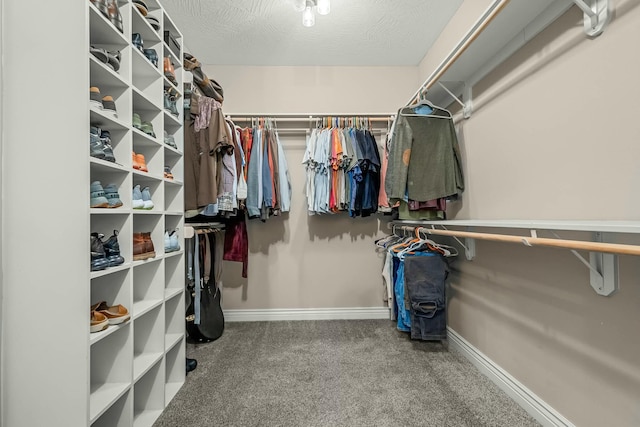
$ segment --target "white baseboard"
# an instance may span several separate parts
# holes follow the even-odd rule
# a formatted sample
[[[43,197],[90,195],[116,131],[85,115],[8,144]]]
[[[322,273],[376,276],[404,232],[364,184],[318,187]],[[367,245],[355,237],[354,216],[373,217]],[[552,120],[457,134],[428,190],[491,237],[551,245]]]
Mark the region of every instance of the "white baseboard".
[[[456,349],[485,375],[528,413],[540,423],[544,426],[554,427],[558,426],[565,427],[575,427],[572,423],[565,418],[530,390],[495,363],[452,329],[448,327],[448,340],[451,348]]]
[[[307,320],[352,320],[375,319],[389,319],[389,309],[386,307],[370,307],[360,308],[356,307],[354,308],[321,308],[299,309],[236,309],[224,310],[225,321],[231,322],[250,321],[284,321]]]

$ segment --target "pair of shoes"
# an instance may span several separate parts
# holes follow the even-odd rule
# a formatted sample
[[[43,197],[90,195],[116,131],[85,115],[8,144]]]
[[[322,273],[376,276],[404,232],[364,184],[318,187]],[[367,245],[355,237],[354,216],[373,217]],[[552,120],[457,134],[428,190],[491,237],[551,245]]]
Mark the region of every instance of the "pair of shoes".
[[[133,3],[141,14],[142,14],[143,17],[146,17],[148,13],[148,8],[144,1],[140,0],[133,0]]]
[[[164,236],[164,245],[165,253],[173,252],[180,250],[179,240],[177,230],[174,230],[170,232],[167,229]]]
[[[121,14],[118,7],[117,0],[90,0],[105,17],[123,34],[123,22]]]
[[[169,57],[164,57],[164,61],[163,66],[164,70],[164,74],[171,83],[176,86],[178,85],[175,74],[175,70],[174,65]]]
[[[179,116],[179,112],[177,108],[177,101],[180,97],[180,95],[175,88],[171,87],[166,87],[164,94],[164,109],[168,111],[177,117]]]
[[[188,373],[196,369],[197,365],[197,361],[196,359],[186,358],[186,373]]]
[[[116,160],[114,155],[110,137],[110,132],[99,128],[95,126],[90,126],[90,156],[115,163]]]
[[[90,156],[115,163],[116,160],[114,155],[110,137],[110,132],[106,130],[102,130],[95,126],[90,126]]]
[[[101,62],[109,66],[112,70],[116,72],[120,69],[121,54],[120,50],[108,51],[105,49],[92,46],[90,48],[90,53],[95,57]]]
[[[117,112],[115,102],[112,96],[102,96],[98,87],[90,87],[90,103],[95,107],[100,110],[110,113],[117,119]]]
[[[155,251],[150,232],[144,232],[140,233],[133,233],[133,257],[134,261],[143,260],[156,257]]]
[[[164,178],[168,179],[173,180],[174,178],[172,174],[171,170],[169,166],[165,166],[164,169]]]
[[[151,199],[150,190],[148,186],[143,188],[142,189],[140,185],[136,185],[133,189],[133,193],[132,198],[133,198],[132,209],[138,209],[151,210],[154,208],[154,204]]]
[[[164,143],[174,148],[175,149],[177,149],[177,144],[176,146],[175,140],[173,135],[169,135],[167,131],[165,129],[164,134]]]
[[[154,138],[156,138],[155,132],[154,132],[152,123],[144,120],[141,124],[140,130],[150,136]]]
[[[157,31],[161,30],[160,29],[160,26],[159,21],[157,18],[150,15],[145,16],[146,19],[152,27],[153,28]]]
[[[118,231],[114,230],[113,234],[107,241],[103,241],[104,234],[94,232],[90,234],[91,254],[91,271],[98,271],[123,264],[125,260],[120,254],[119,244],[117,239]]]
[[[132,42],[133,46],[137,48],[140,52],[144,54],[144,44],[142,36],[140,33],[133,33],[132,36]]]
[[[130,319],[130,314],[127,308],[122,305],[109,306],[104,300],[91,306],[91,327],[90,331],[91,333],[103,331],[110,325],[116,325],[124,323]]]
[[[154,49],[143,49],[143,52],[146,58],[157,68],[158,66],[158,55],[156,50]]]
[[[95,181],[91,183],[90,190],[90,208],[117,208],[122,206],[123,204],[119,197],[116,185],[114,184],[110,184],[103,188],[100,181]]]
[[[132,156],[133,166],[134,169],[139,170],[143,172],[148,172],[148,169],[146,163],[145,158],[143,154],[138,154],[134,152],[132,152]]]

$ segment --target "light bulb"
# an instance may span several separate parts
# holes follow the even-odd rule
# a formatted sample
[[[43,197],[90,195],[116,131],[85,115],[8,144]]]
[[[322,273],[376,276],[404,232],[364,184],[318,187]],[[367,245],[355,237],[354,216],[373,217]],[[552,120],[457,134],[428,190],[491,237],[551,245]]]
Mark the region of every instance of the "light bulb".
[[[317,10],[320,15],[328,15],[330,12],[330,0],[317,0]]]
[[[307,27],[311,27],[315,25],[315,21],[314,6],[313,2],[309,0],[307,0],[305,9],[302,16],[303,18],[303,26]]]
[[[297,12],[302,12],[304,9],[305,11],[306,4],[306,0],[293,0],[293,4],[294,8]]]

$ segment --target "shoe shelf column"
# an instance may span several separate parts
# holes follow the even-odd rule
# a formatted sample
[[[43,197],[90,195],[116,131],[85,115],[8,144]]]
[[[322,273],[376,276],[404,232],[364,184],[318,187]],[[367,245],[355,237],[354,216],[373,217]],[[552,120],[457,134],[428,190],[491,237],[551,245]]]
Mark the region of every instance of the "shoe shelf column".
[[[177,248],[173,247],[174,252],[167,254],[165,263],[165,398],[167,402],[171,401],[184,383],[186,374],[185,367],[186,354],[185,335],[185,276],[184,237],[181,232],[184,228],[184,134],[183,126],[184,120],[183,96],[184,76],[182,64],[184,40],[181,33],[166,12],[162,17],[163,41],[163,66],[165,97],[164,119],[165,145],[165,165],[172,174],[169,178],[165,176],[165,229],[176,234],[178,238]]]
[[[104,301],[109,305],[121,304],[129,308],[133,303],[132,282],[132,239],[133,225],[131,200],[128,196],[132,185],[130,152],[132,145],[132,135],[130,126],[132,98],[131,52],[128,31],[131,15],[122,2],[119,6],[123,27],[122,33],[94,4],[89,4],[89,44],[87,51],[91,88],[89,120],[92,131],[100,136],[100,144],[94,145],[95,140],[91,142],[89,161],[90,181],[115,190],[123,205],[89,209],[91,232],[102,234],[106,238],[116,234],[124,264],[112,265],[90,273],[90,300],[92,304]],[[117,325],[110,325],[103,331],[89,334],[90,374],[89,423],[98,426],[102,425],[121,426],[131,425],[133,409],[132,378],[133,352],[133,332],[130,321]],[[112,157],[105,155],[107,144],[113,153]]]
[[[90,273],[91,303],[106,301],[108,305],[122,304],[129,309],[131,320],[89,335],[90,357],[90,410],[88,426],[151,426],[178,391],[185,379],[184,284],[184,250],[170,247],[165,254],[164,236],[166,231],[181,230],[184,224],[182,92],[182,36],[157,0],[145,0],[146,9],[140,9],[132,0],[118,0],[117,5],[122,17],[123,31],[118,30],[97,0],[88,7],[90,50],[88,55],[91,91],[100,91],[99,97],[111,96],[115,105],[115,115],[109,103],[99,102],[95,93],[90,96],[90,125],[108,136],[115,160],[101,154],[92,147],[89,163],[91,184],[99,181],[102,187],[116,188],[123,206],[115,208],[89,208],[91,231],[108,237],[117,234],[123,263]],[[173,74],[165,75],[164,57],[172,54]],[[173,37],[166,40],[179,43],[177,48],[165,42],[164,34],[167,29]],[[183,236],[179,236],[178,245],[184,247]]]

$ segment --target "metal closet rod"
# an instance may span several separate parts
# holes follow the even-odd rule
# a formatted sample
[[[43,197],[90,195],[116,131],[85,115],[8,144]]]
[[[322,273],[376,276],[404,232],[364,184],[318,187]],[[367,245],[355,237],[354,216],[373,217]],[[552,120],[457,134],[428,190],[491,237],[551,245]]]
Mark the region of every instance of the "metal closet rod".
[[[632,245],[595,242],[573,240],[544,238],[512,235],[446,230],[416,226],[395,226],[394,224],[393,229],[399,228],[403,230],[414,231],[417,229],[421,232],[428,234],[467,238],[502,242],[517,243],[523,244],[527,246],[538,246],[562,248],[577,250],[584,250],[594,252],[600,252],[616,254],[635,255],[640,255],[640,246]]]

